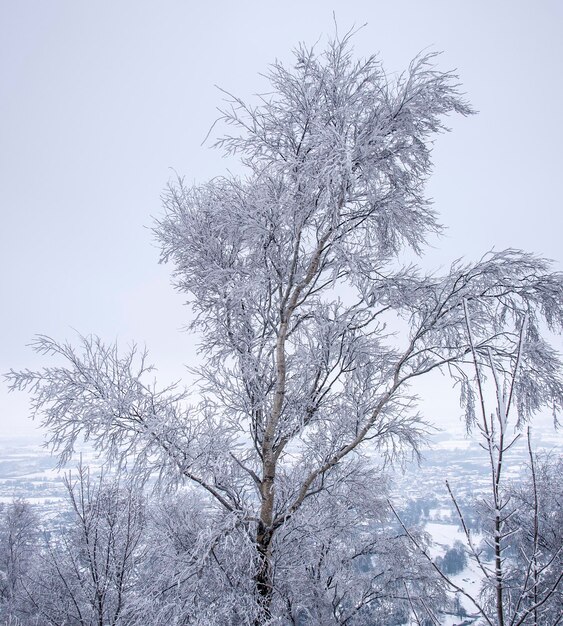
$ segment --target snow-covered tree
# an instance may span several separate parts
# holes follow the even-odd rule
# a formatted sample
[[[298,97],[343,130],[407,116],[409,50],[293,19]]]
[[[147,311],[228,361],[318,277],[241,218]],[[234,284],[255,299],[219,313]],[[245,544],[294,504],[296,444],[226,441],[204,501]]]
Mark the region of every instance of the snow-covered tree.
[[[80,465],[76,474],[69,473],[65,479],[70,505],[69,515],[60,520],[60,526],[52,531],[41,551],[41,558],[37,560],[35,569],[28,577],[26,592],[31,623],[48,624],[54,626],[116,626],[135,623],[138,599],[135,594],[139,586],[138,573],[143,560],[144,550],[141,540],[145,522],[144,503],[141,495],[137,494],[134,485],[107,479],[102,476],[94,478],[84,466]]]
[[[418,57],[398,79],[389,79],[377,57],[355,61],[348,36],[331,42],[322,54],[300,45],[292,68],[276,62],[269,70],[271,89],[253,105],[231,96],[221,119],[233,130],[216,144],[241,160],[246,175],[217,178],[193,188],[178,179],[164,194],[165,213],[154,228],[165,260],[174,264],[175,286],[188,297],[201,350],[194,401],[188,406],[186,392],[175,387],[159,388],[149,381],[146,354],[123,353],[95,338],[84,338],[79,348],[41,336],[35,350],[62,360],[45,370],[10,373],[12,388],[32,390],[34,413],[41,415],[55,449],[67,460],[79,436],[85,436],[113,461],[135,462],[137,473],[157,472],[165,484],[187,481],[206,493],[225,523],[225,533],[243,532],[244,587],[251,590],[255,610],[248,619],[257,624],[290,623],[285,562],[297,548],[289,528],[298,525],[306,531],[326,495],[354,490],[360,466],[364,472],[367,458],[391,457],[405,449],[416,450],[426,429],[409,386],[412,381],[438,368],[458,380],[472,420],[473,394],[464,371],[466,361],[492,354],[499,368],[519,360],[513,390],[522,422],[546,404],[561,407],[560,359],[541,337],[541,318],[555,331],[563,325],[563,280],[546,261],[516,250],[490,253],[474,264],[455,263],[446,275],[425,275],[414,266],[401,267],[401,251],[423,252],[427,239],[442,228],[423,191],[432,166],[431,147],[448,114],[472,112],[458,91],[457,76],[436,70],[434,55]],[[525,351],[517,357],[521,321],[527,318]],[[471,306],[474,340],[468,336],[464,309]],[[344,497],[334,514],[352,516]],[[377,472],[370,488],[378,492]]]
[[[39,530],[39,520],[33,505],[22,499],[15,499],[9,504],[0,504],[0,618],[5,624],[17,619],[25,602],[24,588],[30,571],[34,565],[34,559],[37,549]]]
[[[561,622],[563,616],[563,457],[535,455],[530,448],[530,463],[525,481],[513,482],[507,486],[507,524],[511,532],[511,554],[508,560],[507,585],[509,589],[507,600],[512,614],[523,617],[522,624],[553,626]]]
[[[495,353],[488,346],[484,351],[479,348],[481,328],[477,328],[468,303],[464,302],[466,330],[472,357],[472,368],[465,369],[458,365],[458,379],[464,390],[462,398],[468,413],[468,429],[476,428],[487,457],[489,472],[488,488],[476,507],[484,538],[483,543],[477,542],[457,499],[446,480],[446,485],[466,538],[465,551],[482,577],[481,594],[474,593],[453,578],[454,571],[445,557],[434,559],[409,530],[399,515],[395,514],[406,533],[458,601],[464,597],[479,625],[498,626],[557,626],[563,617],[561,609],[561,589],[563,582],[561,533],[559,529],[561,516],[556,476],[561,464],[542,463],[537,469],[528,427],[528,445],[530,477],[523,489],[508,481],[507,477],[511,462],[510,452],[521,437],[527,413],[521,404],[541,402],[541,388],[533,389],[537,382],[530,379],[539,372],[528,371],[523,382],[521,368],[538,344],[537,330],[529,331],[530,318],[527,312],[522,316],[517,343],[506,353]],[[553,354],[540,345],[543,360],[553,358]],[[492,410],[488,409],[490,400],[495,404]]]

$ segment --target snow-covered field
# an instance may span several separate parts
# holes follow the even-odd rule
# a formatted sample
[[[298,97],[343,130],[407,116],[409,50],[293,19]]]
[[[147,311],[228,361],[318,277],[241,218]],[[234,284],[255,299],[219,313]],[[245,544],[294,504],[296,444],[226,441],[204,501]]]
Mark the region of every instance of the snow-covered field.
[[[424,527],[433,540],[428,553],[434,558],[444,555],[447,550],[454,546],[456,541],[460,542],[467,547],[467,539],[462,529],[458,525],[435,522],[428,522]],[[468,564],[460,573],[450,576],[452,582],[474,598],[478,599],[483,579],[483,574],[478,565],[468,554]],[[446,615],[441,622],[442,626],[455,626],[468,619],[453,615]],[[459,593],[461,605],[467,612],[468,616],[475,614],[476,609],[470,599]],[[477,533],[471,533],[471,538],[475,546],[481,542],[482,536]]]

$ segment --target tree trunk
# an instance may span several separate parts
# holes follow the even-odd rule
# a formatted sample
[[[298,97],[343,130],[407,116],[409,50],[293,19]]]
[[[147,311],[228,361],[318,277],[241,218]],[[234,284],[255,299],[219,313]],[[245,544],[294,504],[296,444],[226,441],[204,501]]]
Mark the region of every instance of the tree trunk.
[[[257,527],[256,542],[257,557],[256,572],[254,578],[256,595],[259,608],[259,614],[255,622],[256,626],[260,626],[268,622],[271,617],[271,607],[273,592],[273,574],[271,560],[272,527],[275,495],[274,496],[275,463],[270,441],[266,438],[264,449],[263,479],[261,483],[261,496],[262,500],[260,514],[260,520]]]
[[[271,618],[271,607],[273,592],[273,588],[271,556],[271,541],[272,537],[271,530],[265,527],[261,520],[257,530],[256,544],[257,554],[257,568],[254,578],[256,594],[259,611],[255,621],[255,626],[261,626],[267,623]]]

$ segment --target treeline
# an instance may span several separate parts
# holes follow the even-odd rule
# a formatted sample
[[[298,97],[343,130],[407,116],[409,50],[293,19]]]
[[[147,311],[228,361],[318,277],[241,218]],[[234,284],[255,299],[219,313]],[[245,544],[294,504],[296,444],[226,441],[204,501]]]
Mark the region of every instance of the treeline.
[[[2,623],[26,625],[50,624],[59,626],[169,624],[251,624],[255,600],[253,577],[256,565],[247,530],[235,517],[222,514],[211,502],[190,490],[147,497],[139,483],[122,477],[91,476],[87,468],[80,467],[65,478],[68,498],[56,519],[40,520],[34,506],[21,499],[3,506],[1,513],[0,550],[1,609]],[[370,518],[349,499],[345,510],[334,508],[330,498],[316,504],[310,518],[284,528],[286,544],[291,545],[291,558],[276,564],[277,592],[283,594],[291,624],[347,623],[404,623],[409,614],[409,595],[415,602],[423,595],[434,608],[447,606],[446,594],[430,569],[418,556],[405,535],[389,524],[390,518],[385,513],[385,481],[381,480],[380,499],[371,502],[371,522],[363,529],[356,522]]]
[[[56,519],[40,519],[35,507],[21,499],[0,508],[0,614],[3,625],[104,626],[186,624],[251,624],[255,563],[244,527],[237,519],[222,514],[193,490],[147,497],[139,483],[124,477],[93,476],[82,466],[66,475],[67,500]],[[429,541],[422,528],[410,525],[405,530],[385,505],[385,481],[381,480],[379,501],[371,503],[371,517],[356,504],[345,511],[335,509],[330,497],[306,519],[285,528],[286,551],[291,546],[291,562],[276,562],[276,592],[282,594],[288,612],[275,623],[304,625],[351,624],[370,626],[415,623],[428,625],[440,623],[446,613],[477,617],[475,608],[448,584],[477,554],[486,568],[491,563],[494,532],[485,508],[477,503],[473,513],[483,521],[484,541],[478,546],[458,543],[431,562],[423,554]],[[563,568],[562,459],[547,457],[536,463],[533,475],[523,485],[510,484],[506,489],[512,539],[503,564],[507,611],[514,611],[516,602],[531,606],[535,598],[543,603],[521,623],[530,624],[556,624],[561,615],[561,591],[557,582]],[[494,615],[494,589],[485,579],[481,593],[476,599]],[[538,583],[524,599],[522,594],[534,574]],[[406,520],[413,506],[404,508]]]

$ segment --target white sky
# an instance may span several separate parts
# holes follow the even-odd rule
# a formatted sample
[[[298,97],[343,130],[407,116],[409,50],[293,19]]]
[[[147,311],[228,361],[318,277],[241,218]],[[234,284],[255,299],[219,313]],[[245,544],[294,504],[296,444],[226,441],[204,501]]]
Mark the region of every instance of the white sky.
[[[451,120],[452,133],[439,138],[435,150],[435,173],[428,190],[449,231],[423,261],[429,267],[445,266],[460,255],[475,259],[491,248],[518,247],[551,257],[561,269],[563,140],[561,68],[563,64],[563,4],[559,1],[354,1],[219,1],[211,2],[126,0],[86,2],[50,0],[0,0],[0,371],[45,365],[26,346],[38,332],[72,340],[76,331],[98,334],[110,341],[146,343],[164,382],[182,377],[183,366],[193,358],[193,337],[179,331],[188,318],[180,296],[169,287],[169,268],[157,264],[158,254],[147,227],[161,211],[159,196],[174,168],[190,181],[201,182],[224,171],[228,164],[218,153],[200,145],[217,114],[222,97],[215,84],[246,98],[265,86],[259,75],[274,58],[290,60],[290,51],[300,40],[311,44],[333,32],[333,9],[341,31],[368,22],[355,38],[356,53],[362,57],[379,51],[389,73],[402,70],[421,49],[443,50],[438,67],[443,70],[457,68],[465,91],[480,115]],[[8,394],[3,380],[0,384],[0,437],[31,433],[26,395]],[[433,384],[428,387],[432,417],[443,424],[456,419],[460,411]]]

